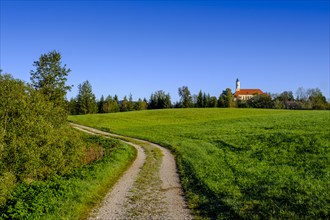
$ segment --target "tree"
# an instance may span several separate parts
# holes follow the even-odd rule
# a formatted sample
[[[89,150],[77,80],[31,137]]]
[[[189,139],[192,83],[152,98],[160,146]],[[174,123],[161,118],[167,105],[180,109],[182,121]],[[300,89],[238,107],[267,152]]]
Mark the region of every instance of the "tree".
[[[327,104],[326,99],[323,95],[320,89],[318,88],[314,89],[308,89],[307,91],[309,103],[310,101],[312,105],[312,109],[319,109],[317,110],[325,109],[327,108]]]
[[[71,98],[68,104],[68,110],[69,114],[73,115],[77,115],[78,114],[78,110],[77,101],[75,98]]]
[[[104,96],[102,95],[98,103],[97,102],[98,108],[98,113],[105,113],[104,108],[103,108],[105,103]]]
[[[183,86],[178,89],[178,93],[181,98],[180,103],[181,101],[181,106],[184,108],[189,108],[193,106],[192,97],[190,92],[187,86]]]
[[[67,117],[63,122],[63,115],[65,115],[67,109],[57,106],[48,100],[43,93],[31,86],[19,80],[14,79],[9,75],[4,75],[0,74],[0,119],[0,158],[0,183],[4,183],[3,174],[10,175],[14,181],[13,182],[31,181],[39,179],[41,180],[64,174],[69,172],[80,165],[82,154],[84,149],[77,139],[76,132],[67,124]],[[0,207],[3,200],[3,188],[4,184],[0,184]]]
[[[218,102],[218,106],[221,107],[225,107],[229,108],[234,106],[233,97],[233,95],[230,88],[227,88],[227,89],[223,91],[219,98]]]
[[[284,106],[284,108],[291,109],[297,108],[296,107],[296,105],[292,91],[284,91],[274,99],[275,107],[277,108],[281,108],[281,106]]]
[[[151,95],[148,105],[148,108],[151,109],[159,109],[170,108],[171,106],[171,101],[170,96],[167,92],[167,95],[163,90],[159,90],[152,94]]]
[[[119,103],[119,99],[117,95],[114,96],[114,102],[115,100],[118,104]]]
[[[296,100],[299,101],[307,101],[307,99],[308,95],[306,90],[302,87],[299,87],[296,92]]]
[[[95,96],[92,91],[92,87],[88,80],[84,82],[83,83],[78,85],[77,105],[78,110],[78,114],[90,114],[97,113],[98,108],[97,105]]]
[[[132,94],[129,95],[128,106],[128,111],[133,111],[134,109],[134,104],[132,96]]]
[[[120,111],[119,100],[118,102],[118,97],[116,94],[113,99],[110,103],[110,112],[113,113],[118,112]]]
[[[33,65],[36,69],[35,71],[31,70],[31,77],[32,85],[35,89],[40,91],[44,96],[45,94],[46,99],[52,101],[56,105],[64,106],[65,102],[65,97],[67,92],[71,90],[72,86],[66,85],[67,77],[71,70],[66,68],[66,64],[62,66],[61,59],[61,55],[58,51],[53,51],[46,54],[41,55],[38,61],[35,61]]]
[[[197,108],[201,108],[204,107],[203,98],[202,90],[200,90],[197,97],[197,101],[196,106]]]
[[[110,113],[119,112],[120,110],[120,108],[118,102],[116,101],[116,97],[112,98],[112,96],[110,95],[108,95],[103,104],[103,112],[106,113]]]
[[[146,101],[141,99],[140,97],[138,100],[134,105],[134,109],[137,110],[143,110],[147,109],[147,103]]]
[[[208,94],[204,93],[203,96],[203,107],[209,107],[210,101],[210,94]]]
[[[212,107],[217,107],[218,102],[217,104],[218,101],[216,97],[215,96],[211,96],[213,97],[210,97],[209,107],[214,108]]]
[[[121,104],[121,106],[120,110],[123,112],[125,112],[129,110],[128,107],[129,109],[128,101],[126,96],[124,96],[124,98]]]
[[[247,101],[247,103],[249,107],[258,108],[273,108],[274,106],[271,96],[269,94],[263,93],[265,94],[257,95],[253,96],[252,98]]]
[[[284,109],[285,108],[285,104],[284,106],[283,101],[282,103],[279,99],[275,98],[273,102],[273,105],[275,109]]]
[[[294,97],[292,91],[285,91],[281,93],[278,98],[279,98],[279,100],[285,103],[285,102],[290,101],[294,101]]]

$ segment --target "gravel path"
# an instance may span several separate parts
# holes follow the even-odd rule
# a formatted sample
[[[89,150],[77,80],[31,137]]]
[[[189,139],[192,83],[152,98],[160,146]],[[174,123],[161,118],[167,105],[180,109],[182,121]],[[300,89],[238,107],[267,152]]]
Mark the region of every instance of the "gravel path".
[[[107,195],[104,200],[98,208],[92,211],[89,219],[193,219],[185,201],[176,166],[175,160],[170,151],[158,145],[149,142],[113,134],[88,127],[75,124],[71,125],[80,130],[93,134],[108,136],[128,140],[124,142],[134,147],[139,151],[136,159],[132,165],[124,174]],[[159,149],[162,154],[161,161],[156,161],[158,157],[148,159],[147,157]]]

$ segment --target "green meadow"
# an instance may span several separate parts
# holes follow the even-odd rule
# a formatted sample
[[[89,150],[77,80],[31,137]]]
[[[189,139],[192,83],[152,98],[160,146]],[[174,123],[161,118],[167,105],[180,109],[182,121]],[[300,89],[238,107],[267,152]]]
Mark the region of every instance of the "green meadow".
[[[330,111],[300,111],[278,110],[244,109],[170,109],[166,110],[155,110],[108,114],[101,114],[78,116],[70,116],[69,120],[85,125],[109,131],[158,143],[172,150],[176,157],[181,178],[190,207],[198,217],[209,219],[256,219],[282,218],[299,219],[303,218],[314,219],[330,218]]]

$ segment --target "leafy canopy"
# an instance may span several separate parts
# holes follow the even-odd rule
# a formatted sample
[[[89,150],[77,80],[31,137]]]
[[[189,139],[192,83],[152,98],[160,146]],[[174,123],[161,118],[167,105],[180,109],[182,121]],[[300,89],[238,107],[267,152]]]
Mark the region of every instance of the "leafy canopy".
[[[51,52],[44,54],[40,56],[39,60],[34,62],[33,66],[36,67],[36,70],[31,70],[31,75],[30,80],[31,78],[32,85],[35,89],[40,91],[49,100],[53,102],[57,105],[64,105],[65,101],[65,95],[68,93],[66,92],[71,90],[72,86],[66,85],[67,77],[71,70],[66,68],[66,64],[62,66],[61,58],[62,58],[60,53],[56,51],[51,51]]]

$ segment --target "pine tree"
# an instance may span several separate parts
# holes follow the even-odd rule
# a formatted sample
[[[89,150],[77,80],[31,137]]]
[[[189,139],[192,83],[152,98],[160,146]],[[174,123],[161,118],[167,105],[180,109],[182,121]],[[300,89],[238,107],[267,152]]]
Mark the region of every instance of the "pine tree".
[[[98,108],[97,105],[95,96],[92,91],[92,87],[88,80],[84,82],[82,83],[84,84],[79,84],[78,87],[77,105],[78,107],[78,114],[90,114],[97,113]]]
[[[126,96],[124,96],[124,98],[121,104],[121,106],[120,110],[123,112],[129,111],[128,110],[128,101]]]
[[[104,109],[103,108],[103,107],[105,103],[104,96],[102,95],[98,103],[97,102],[98,108],[98,113],[105,113]]]
[[[129,96],[129,98],[127,106],[128,111],[133,111],[134,109],[134,105],[132,95],[131,93]]]
[[[197,98],[197,106],[195,107],[200,108],[204,107],[203,100],[203,95],[201,90],[200,90],[198,95]]]

